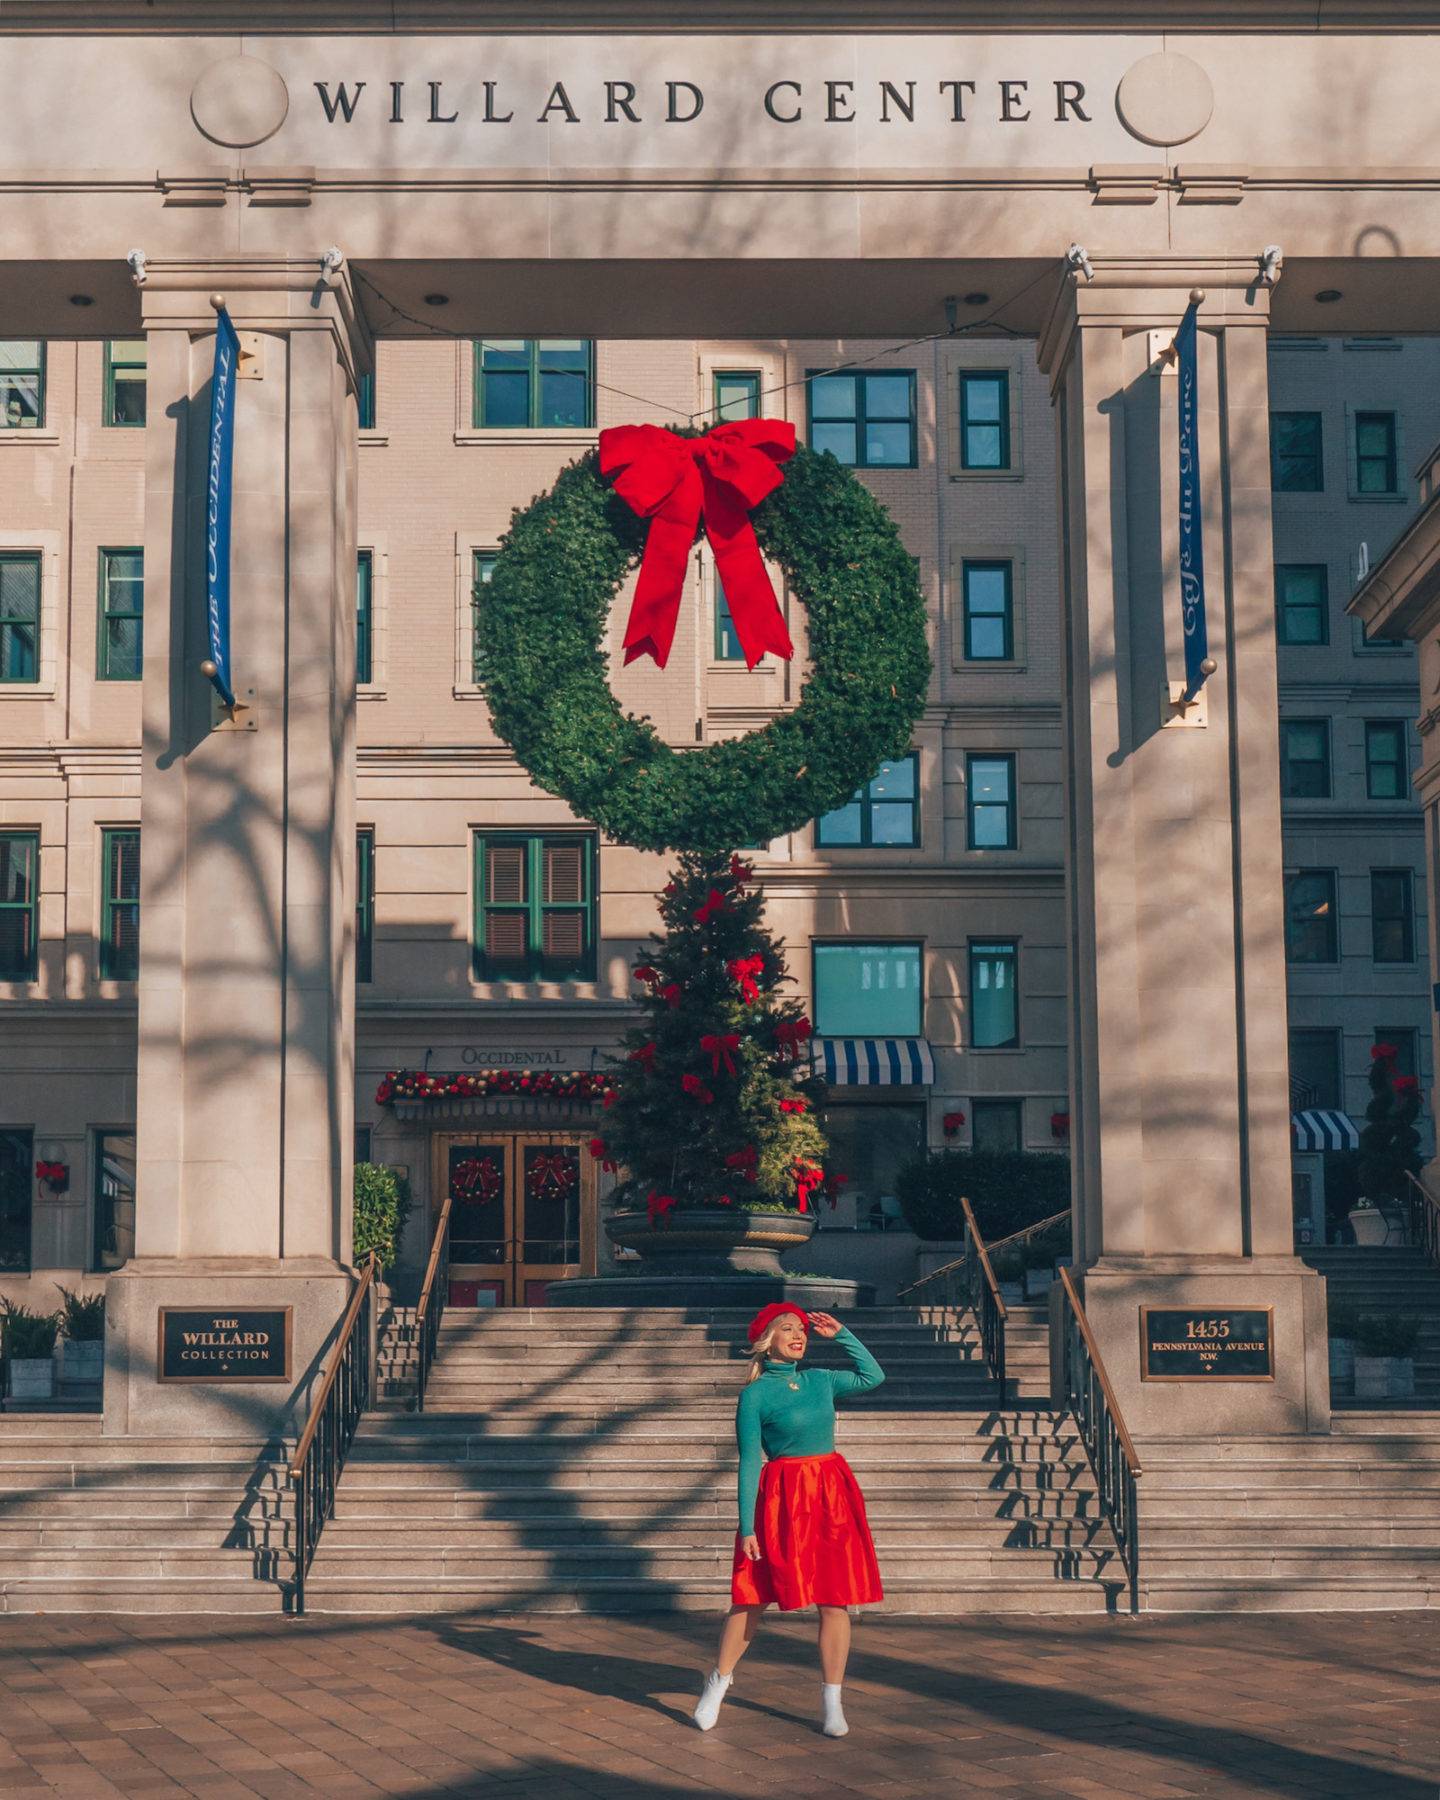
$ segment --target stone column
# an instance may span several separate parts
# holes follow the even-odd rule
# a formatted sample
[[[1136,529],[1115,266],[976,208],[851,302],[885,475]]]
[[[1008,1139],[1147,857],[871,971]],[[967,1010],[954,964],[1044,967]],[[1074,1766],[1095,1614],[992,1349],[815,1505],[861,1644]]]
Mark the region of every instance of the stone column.
[[[369,355],[344,272],[319,280],[319,261],[257,260],[206,264],[150,263],[142,298],[148,349],[137,1181],[137,1255],[109,1284],[111,1326],[104,1429],[108,1432],[193,1431],[253,1437],[294,1419],[349,1290],[353,1040],[356,358]],[[233,684],[241,707],[227,719],[199,666],[207,654],[205,582],[210,387],[216,292],[223,294],[242,342],[236,395],[231,579]],[[283,1384],[162,1384],[157,1367],[158,1312],[161,1307],[293,1307],[292,1378]]]
[[[1266,352],[1268,298],[1251,257],[1165,265],[1096,258],[1094,280],[1071,277],[1042,336],[1040,359],[1051,379],[1060,433],[1066,630],[1065,698],[1075,1236],[1086,1306],[1128,1421],[1136,1432],[1328,1429],[1329,1402],[1323,1281],[1292,1256],[1285,964]],[[1179,711],[1169,689],[1184,674],[1178,570],[1177,375],[1155,357],[1182,320],[1193,288],[1205,292],[1199,309],[1200,449],[1209,648],[1217,666],[1198,705]],[[1141,1381],[1141,1306],[1274,1308],[1274,1382]]]

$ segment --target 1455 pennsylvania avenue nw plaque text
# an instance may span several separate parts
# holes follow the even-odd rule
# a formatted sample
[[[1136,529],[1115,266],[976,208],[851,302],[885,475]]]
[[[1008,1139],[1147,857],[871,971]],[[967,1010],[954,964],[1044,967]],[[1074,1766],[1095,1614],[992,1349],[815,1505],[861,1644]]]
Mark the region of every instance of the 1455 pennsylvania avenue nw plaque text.
[[[1272,1344],[1273,1316],[1270,1308],[1140,1308],[1142,1379],[1177,1381],[1269,1381],[1274,1379]]]

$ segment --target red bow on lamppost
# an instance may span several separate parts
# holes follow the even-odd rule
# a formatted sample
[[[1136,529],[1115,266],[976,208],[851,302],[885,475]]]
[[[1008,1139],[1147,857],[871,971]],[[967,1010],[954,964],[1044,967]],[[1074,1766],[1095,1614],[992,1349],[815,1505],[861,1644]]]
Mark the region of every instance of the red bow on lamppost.
[[[663,669],[672,646],[690,553],[703,519],[739,643],[750,669],[768,652],[789,660],[794,649],[748,517],[750,511],[784,481],[778,465],[795,453],[795,426],[778,420],[751,419],[724,423],[693,439],[650,424],[613,427],[599,435],[599,468],[634,512],[651,520],[637,587],[625,633],[625,663],[648,654]]]

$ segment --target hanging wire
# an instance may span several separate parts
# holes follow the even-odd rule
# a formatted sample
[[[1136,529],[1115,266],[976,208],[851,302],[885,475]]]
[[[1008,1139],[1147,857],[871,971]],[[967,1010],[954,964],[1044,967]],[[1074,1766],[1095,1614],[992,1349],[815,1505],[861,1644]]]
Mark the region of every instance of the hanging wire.
[[[1000,315],[1055,273],[1048,265],[981,319],[912,338],[861,357],[856,357],[761,390],[759,398],[782,393],[821,377],[848,372],[925,345],[972,334],[993,327],[1015,339],[1029,335],[1001,322]],[[368,276],[352,265],[354,279],[365,286],[395,317],[448,341],[462,341],[474,334],[451,330],[411,313],[385,294]],[[687,413],[679,408],[592,378],[592,385],[600,391],[626,398],[645,408],[672,413],[689,424],[719,411],[714,406]]]

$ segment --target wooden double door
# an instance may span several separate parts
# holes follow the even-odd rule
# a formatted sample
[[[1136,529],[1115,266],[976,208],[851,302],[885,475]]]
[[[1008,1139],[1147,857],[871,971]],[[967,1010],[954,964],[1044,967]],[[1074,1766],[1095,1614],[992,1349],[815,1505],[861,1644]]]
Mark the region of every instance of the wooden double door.
[[[544,1306],[550,1282],[596,1271],[597,1201],[593,1160],[582,1153],[579,1135],[477,1132],[436,1134],[433,1191],[437,1209],[447,1191],[451,1197],[449,1306]]]

